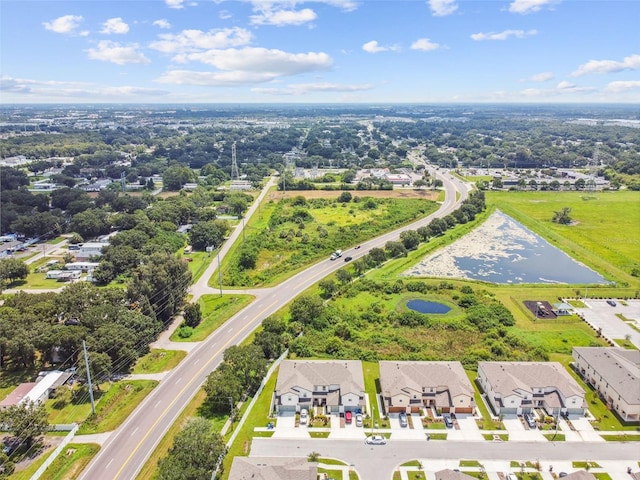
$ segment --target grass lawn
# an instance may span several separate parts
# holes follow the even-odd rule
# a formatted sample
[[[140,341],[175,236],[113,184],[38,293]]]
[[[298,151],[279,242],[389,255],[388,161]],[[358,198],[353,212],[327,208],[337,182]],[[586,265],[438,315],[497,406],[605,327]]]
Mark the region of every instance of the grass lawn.
[[[55,238],[47,241],[46,240],[46,244],[51,244],[55,245],[60,243],[64,241],[67,238],[63,236],[59,236]]]
[[[253,427],[260,426],[266,426],[268,422],[273,422],[273,419],[269,417],[270,411],[271,396],[275,388],[277,378],[278,370],[276,369],[266,383],[261,395],[258,398],[241,429],[237,434],[234,442],[230,447],[229,452],[226,456],[223,463],[224,467],[224,473],[221,480],[227,480],[234,456],[245,456],[249,455],[251,446],[251,441],[254,434]],[[247,398],[247,403],[251,400]]]
[[[621,434],[619,435],[601,435],[603,439],[607,441],[626,442],[640,442],[640,434]]]
[[[69,443],[40,478],[42,480],[72,480],[78,477],[84,468],[99,451],[100,445],[91,443],[87,444],[79,444]]]
[[[205,252],[191,252],[193,253],[183,255],[184,257],[188,257],[193,260],[187,265],[192,274],[192,282],[195,283],[197,282],[206,270],[210,263],[214,258],[213,253]]]
[[[555,434],[548,434],[546,433],[542,435],[549,441],[565,441],[565,434],[559,434],[561,433]]]
[[[45,451],[39,454],[37,458],[27,467],[19,471],[15,471],[9,478],[11,480],[30,480],[34,474],[38,469],[45,461],[53,451],[56,447],[50,447]]]
[[[254,297],[250,295],[224,295],[222,296],[210,294],[204,295],[198,300],[202,314],[202,320],[200,324],[193,329],[193,335],[182,339],[179,335],[180,327],[170,337],[170,341],[187,342],[201,341],[205,339],[222,324],[253,301]]]
[[[369,404],[373,411],[371,412],[364,412],[373,417],[373,423],[380,423],[380,413],[381,413],[377,407],[377,392],[380,391],[379,378],[379,362],[370,362],[362,361],[365,389],[369,398]]]
[[[628,283],[630,295],[640,284],[640,279],[630,276],[631,269],[640,265],[640,250],[637,239],[640,238],[640,209],[628,207],[640,204],[640,192],[621,191],[619,192],[529,192],[486,192],[487,205],[493,205],[546,238],[552,244],[562,249],[576,259],[583,262],[608,276]],[[551,221],[554,212],[565,207],[571,208],[571,216],[575,223],[570,226],[556,224]]]
[[[95,417],[91,416],[81,425],[78,434],[86,434],[100,433],[113,430],[121,424],[127,417],[150,392],[158,383],[157,381],[145,380],[135,380],[133,381],[121,381],[114,384],[101,398],[96,407],[96,413]]]
[[[139,358],[133,368],[132,373],[134,374],[157,373],[171,370],[180,363],[187,353],[187,352],[179,350],[173,350],[153,349],[148,354],[143,357]]]

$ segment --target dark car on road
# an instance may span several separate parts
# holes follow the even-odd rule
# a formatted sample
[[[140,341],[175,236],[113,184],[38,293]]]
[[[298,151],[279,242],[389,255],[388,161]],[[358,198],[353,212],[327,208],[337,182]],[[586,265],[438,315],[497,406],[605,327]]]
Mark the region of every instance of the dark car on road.
[[[352,257],[350,256],[348,256],[343,259],[345,260],[343,261],[348,262],[352,260]]]
[[[607,304],[613,307],[617,306],[616,305],[616,302],[613,300],[607,300]]]

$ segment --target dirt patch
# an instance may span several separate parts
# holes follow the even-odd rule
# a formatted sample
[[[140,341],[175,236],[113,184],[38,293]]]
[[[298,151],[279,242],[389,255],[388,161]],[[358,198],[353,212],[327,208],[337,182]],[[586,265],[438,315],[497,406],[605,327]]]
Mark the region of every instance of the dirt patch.
[[[407,189],[397,189],[395,190],[362,190],[348,191],[355,197],[394,198],[405,199],[414,199],[437,200],[440,191]],[[284,192],[280,191],[268,193],[268,200],[280,200],[286,198],[290,198],[298,196],[302,196],[307,199],[325,198],[330,199],[338,198],[343,191],[339,190],[309,190],[305,191],[290,191]]]
[[[556,319],[557,315],[552,311],[553,307],[549,302],[543,301],[524,301],[523,303],[531,312],[536,318],[547,319]]]

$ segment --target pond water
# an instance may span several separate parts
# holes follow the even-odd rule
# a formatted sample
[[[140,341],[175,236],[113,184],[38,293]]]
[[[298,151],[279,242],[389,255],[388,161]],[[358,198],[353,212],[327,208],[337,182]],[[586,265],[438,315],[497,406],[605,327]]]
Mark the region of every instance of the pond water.
[[[441,303],[417,299],[415,300],[411,300],[406,304],[409,309],[416,311],[420,313],[441,314],[447,313],[452,309],[446,305]]]
[[[502,284],[536,283],[587,284],[604,284],[609,283],[602,275],[575,260],[568,255],[502,212],[496,211],[483,224],[452,244],[427,257],[417,265],[404,272],[403,275],[433,276],[479,280]]]

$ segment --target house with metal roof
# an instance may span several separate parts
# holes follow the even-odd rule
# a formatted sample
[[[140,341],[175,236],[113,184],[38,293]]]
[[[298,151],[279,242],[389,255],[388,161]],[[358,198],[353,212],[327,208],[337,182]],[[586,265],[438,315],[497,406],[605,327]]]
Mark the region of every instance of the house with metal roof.
[[[572,355],[574,360],[575,368],[585,380],[589,384],[597,391],[608,407],[613,410],[625,421],[640,421],[640,351],[634,350],[628,350],[616,347],[574,347]]]

